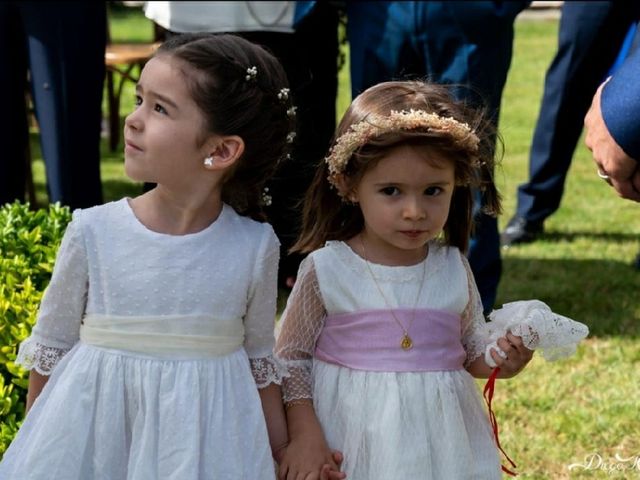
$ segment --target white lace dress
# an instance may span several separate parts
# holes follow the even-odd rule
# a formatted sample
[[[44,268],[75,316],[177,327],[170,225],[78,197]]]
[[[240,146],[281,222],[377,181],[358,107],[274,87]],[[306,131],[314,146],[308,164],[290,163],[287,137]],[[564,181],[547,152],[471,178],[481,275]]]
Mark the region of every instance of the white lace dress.
[[[403,267],[394,267],[371,264],[372,271],[391,306],[379,294],[364,261],[343,242],[332,241],[309,256],[301,265],[297,281],[284,313],[276,345],[276,356],[286,364],[291,375],[282,382],[286,401],[302,398],[311,398],[330,447],[344,452],[343,470],[349,480],[374,480],[407,479],[412,480],[501,479],[500,462],[487,415],[474,380],[463,367],[483,353],[488,340],[483,332],[485,323],[478,293],[466,260],[458,250],[430,242],[426,264]],[[391,314],[391,308],[414,341],[410,351],[400,348],[403,332]],[[424,267],[427,275],[418,293]]]
[[[125,199],[75,213],[64,237],[49,287],[46,291],[32,335],[20,347],[18,362],[51,377],[0,464],[0,479],[43,480],[126,480],[274,479],[274,469],[258,389],[280,379],[272,355],[279,245],[271,227],[238,215],[226,204],[217,220],[199,233],[178,236],[156,233],[141,225]]]

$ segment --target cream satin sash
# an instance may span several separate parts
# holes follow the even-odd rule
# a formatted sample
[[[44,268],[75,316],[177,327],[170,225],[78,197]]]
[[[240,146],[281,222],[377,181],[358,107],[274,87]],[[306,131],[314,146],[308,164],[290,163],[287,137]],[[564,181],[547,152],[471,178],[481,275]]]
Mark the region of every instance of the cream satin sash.
[[[227,355],[237,350],[244,344],[244,328],[242,320],[220,320],[207,316],[190,315],[136,316],[114,316],[90,314],[84,317],[80,330],[80,338],[84,343],[100,347],[116,349],[171,358],[176,357],[198,358],[203,357],[215,357]]]

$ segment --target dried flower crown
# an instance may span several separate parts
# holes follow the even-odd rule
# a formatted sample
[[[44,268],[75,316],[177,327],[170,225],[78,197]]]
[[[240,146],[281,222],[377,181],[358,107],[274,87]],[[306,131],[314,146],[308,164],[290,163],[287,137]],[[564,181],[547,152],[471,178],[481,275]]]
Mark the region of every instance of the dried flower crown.
[[[463,148],[474,152],[478,151],[479,138],[467,124],[450,117],[443,117],[437,114],[424,111],[425,110],[392,111],[386,116],[374,114],[368,116],[363,120],[350,126],[349,130],[338,138],[325,160],[330,173],[328,178],[332,185],[336,186],[336,176],[344,172],[350,159],[356,150],[375,138],[387,133],[403,131],[423,130],[441,133],[446,135],[457,145]]]

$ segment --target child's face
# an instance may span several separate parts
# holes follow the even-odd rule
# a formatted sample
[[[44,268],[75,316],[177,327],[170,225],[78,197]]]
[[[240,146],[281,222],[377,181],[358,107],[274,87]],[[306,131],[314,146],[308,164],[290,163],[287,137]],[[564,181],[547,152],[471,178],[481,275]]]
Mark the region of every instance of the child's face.
[[[124,131],[125,141],[125,169],[128,176],[135,180],[189,188],[202,174],[203,159],[208,155],[208,145],[198,144],[206,121],[192,98],[178,61],[168,56],[154,57],[145,65],[136,89],[136,109],[126,118]]]
[[[455,182],[453,163],[434,150],[427,148],[401,145],[392,149],[372,168],[365,173],[353,193],[349,198],[358,202],[363,214],[365,224],[363,234],[367,247],[367,255],[372,259],[382,263],[404,265],[417,263],[424,257],[424,245],[441,232],[447,220]]]

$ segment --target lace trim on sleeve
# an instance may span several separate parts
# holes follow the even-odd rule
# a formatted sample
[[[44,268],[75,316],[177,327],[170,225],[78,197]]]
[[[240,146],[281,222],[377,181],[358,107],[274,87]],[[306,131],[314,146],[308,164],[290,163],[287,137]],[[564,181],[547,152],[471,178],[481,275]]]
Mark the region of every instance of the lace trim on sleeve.
[[[44,345],[31,337],[20,343],[18,354],[15,363],[22,366],[28,370],[34,370],[41,375],[49,376],[62,357],[71,349],[67,348],[61,348]]]
[[[286,368],[287,376],[283,380],[283,398],[285,402],[301,399],[312,399],[312,372],[313,356],[317,339],[323,327],[326,314],[314,266],[313,259],[308,257],[301,263],[296,282],[290,295],[278,329],[275,353],[277,360]]]
[[[483,312],[483,305],[468,260],[461,254],[461,259],[467,273],[468,283],[468,302],[462,314],[462,343],[467,355],[464,366],[467,367],[475,360],[479,357],[484,354],[485,348],[489,341],[486,329],[486,321]]]
[[[273,383],[276,384],[281,385],[284,377],[287,375],[286,369],[271,355],[260,358],[249,358],[252,373],[258,389],[261,389],[266,387]]]

